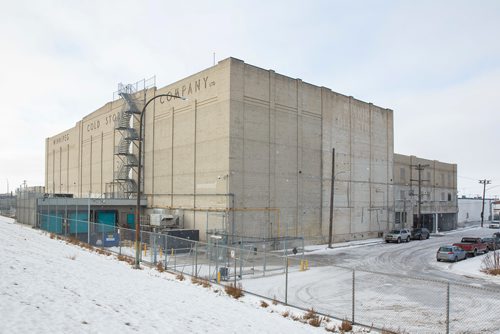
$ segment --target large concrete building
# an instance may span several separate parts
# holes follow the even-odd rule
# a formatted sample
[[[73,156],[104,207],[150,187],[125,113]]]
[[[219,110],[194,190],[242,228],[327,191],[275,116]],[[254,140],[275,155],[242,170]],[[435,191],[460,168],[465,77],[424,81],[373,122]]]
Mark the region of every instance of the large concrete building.
[[[428,160],[413,156],[394,154],[394,185],[395,207],[395,226],[412,228],[419,226],[428,228],[432,231],[456,229],[457,225],[458,204],[457,199],[457,165],[433,160]]]
[[[301,236],[313,240],[326,240],[329,228],[332,168],[332,150],[335,149],[333,231],[335,241],[376,236],[391,227],[394,221],[393,174],[393,111],[339,93],[248,64],[238,59],[229,58],[205,70],[162,88],[151,87],[136,91],[127,87],[121,90],[121,96],[86,116],[73,127],[46,140],[46,190],[51,193],[72,193],[76,197],[133,198],[137,185],[137,171],[138,115],[147,100],[161,94],[180,95],[188,100],[163,97],[155,99],[146,109],[144,127],[143,177],[141,182],[147,202],[143,214],[165,210],[181,210],[184,228],[199,229],[202,237],[207,230],[223,230],[230,234],[262,237]]]

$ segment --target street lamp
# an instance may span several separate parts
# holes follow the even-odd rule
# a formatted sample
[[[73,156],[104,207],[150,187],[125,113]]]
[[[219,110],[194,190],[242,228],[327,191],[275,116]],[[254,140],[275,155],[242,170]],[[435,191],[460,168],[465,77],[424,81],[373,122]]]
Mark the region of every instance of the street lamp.
[[[136,215],[136,229],[135,233],[136,247],[135,268],[138,269],[140,268],[140,245],[139,241],[140,233],[140,227],[141,223],[140,214],[141,187],[142,152],[143,132],[143,120],[146,109],[149,104],[153,101],[158,98],[163,97],[177,98],[183,100],[187,100],[187,98],[179,96],[168,94],[160,94],[153,97],[147,101],[142,109],[140,116],[139,123],[139,134],[138,157],[138,165],[137,192]]]

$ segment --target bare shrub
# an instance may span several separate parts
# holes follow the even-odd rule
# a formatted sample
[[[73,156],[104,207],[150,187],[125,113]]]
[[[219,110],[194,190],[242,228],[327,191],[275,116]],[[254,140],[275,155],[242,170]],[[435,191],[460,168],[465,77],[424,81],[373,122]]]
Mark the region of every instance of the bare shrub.
[[[319,317],[318,317],[311,319],[308,321],[309,325],[313,326],[314,327],[319,327],[321,325],[322,321]]]
[[[164,267],[161,261],[159,262],[158,262],[156,267],[157,271],[161,273],[165,271]]]
[[[347,332],[352,331],[353,326],[352,326],[351,322],[347,320],[343,320],[339,328],[342,331]]]
[[[260,306],[264,308],[266,308],[270,305],[268,303],[262,300],[260,303]]]
[[[181,273],[177,275],[176,274],[176,279],[180,281],[184,281],[185,279],[184,275]]]
[[[303,315],[303,319],[305,320],[309,320],[318,318],[317,314],[316,313],[313,308],[311,308]]]
[[[211,286],[210,282],[209,281],[205,279],[201,279],[196,277],[193,277],[191,280],[193,284],[200,285],[204,287],[205,288],[210,288]]]
[[[244,295],[243,292],[241,284],[235,285],[236,284],[225,285],[225,292],[229,295],[236,299],[238,299]]]
[[[500,253],[499,251],[495,251],[485,255],[482,261],[481,267],[481,271],[487,274],[492,275],[500,275]]]
[[[288,311],[284,311],[281,315],[286,318],[290,315],[290,312]]]
[[[55,239],[55,234],[54,233],[50,233],[50,239]]]
[[[302,318],[299,316],[292,314],[291,317],[294,321],[301,321]]]

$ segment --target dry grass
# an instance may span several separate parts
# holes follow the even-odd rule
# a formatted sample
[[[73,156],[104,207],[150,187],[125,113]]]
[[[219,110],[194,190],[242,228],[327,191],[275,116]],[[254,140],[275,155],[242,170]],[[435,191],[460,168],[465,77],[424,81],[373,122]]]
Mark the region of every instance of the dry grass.
[[[50,239],[55,239],[55,237],[56,237],[54,233],[50,233]]]
[[[286,318],[290,315],[290,312],[288,311],[284,311],[281,315]]]
[[[156,267],[157,271],[161,273],[165,271],[164,267],[161,261],[159,262],[158,262]]]
[[[315,309],[311,308],[303,315],[303,319],[305,320],[309,320],[318,318],[318,316],[314,310]]]
[[[229,284],[231,285],[226,285],[225,288],[224,287],[226,293],[236,299],[238,299],[244,295],[243,292],[241,284],[236,285],[234,284]]]
[[[270,305],[268,303],[262,300],[260,303],[260,306],[264,308],[266,308]]]
[[[322,321],[323,320],[318,317],[317,318],[311,319],[308,321],[309,325],[313,326],[314,327],[319,327],[321,325]]]
[[[135,260],[132,258],[128,256],[122,255],[118,255],[117,258],[119,261],[123,261],[129,263],[127,264],[133,265],[135,264]]]
[[[181,273],[177,275],[176,274],[176,279],[180,281],[184,281],[185,280],[185,276]]]
[[[191,279],[194,284],[203,286],[205,288],[210,288],[211,286],[210,282],[209,281],[205,279],[202,279],[194,277]]]
[[[339,330],[344,332],[348,332],[352,331],[353,327],[350,321],[346,320],[343,320],[339,328]]]
[[[481,267],[481,271],[487,274],[497,276],[495,275],[500,275],[500,252],[498,251],[494,251],[496,252],[492,252],[485,255],[482,261]]]

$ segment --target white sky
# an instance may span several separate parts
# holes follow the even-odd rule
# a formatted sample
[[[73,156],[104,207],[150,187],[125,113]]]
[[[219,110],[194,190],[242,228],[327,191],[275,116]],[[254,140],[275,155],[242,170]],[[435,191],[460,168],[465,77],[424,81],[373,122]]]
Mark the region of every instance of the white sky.
[[[458,194],[477,195],[483,193],[478,179],[492,179],[487,196],[500,195],[500,153],[494,149],[500,138],[495,125],[500,124],[500,112],[495,100],[500,91],[500,1],[176,1],[0,1],[0,66],[1,128],[0,193],[14,189],[27,179],[28,185],[44,185],[44,139],[73,126],[84,116],[109,101],[119,82],[129,83],[156,75],[158,88],[213,65],[213,52],[218,61],[231,56],[251,64],[293,77],[394,110],[395,152],[458,164]]]

